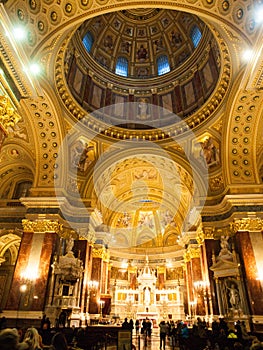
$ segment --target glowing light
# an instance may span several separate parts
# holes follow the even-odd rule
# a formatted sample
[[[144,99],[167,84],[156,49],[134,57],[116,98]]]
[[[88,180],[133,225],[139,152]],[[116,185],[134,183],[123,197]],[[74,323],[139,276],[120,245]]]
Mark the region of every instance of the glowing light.
[[[242,55],[243,60],[247,62],[251,59],[253,55],[253,51],[249,49],[248,49],[244,51]]]
[[[29,265],[26,269],[21,275],[22,278],[28,280],[32,281],[37,279],[38,277],[38,266],[30,266],[29,268]]]
[[[172,262],[170,260],[166,260],[166,266],[167,268],[171,268],[172,266]]]
[[[256,279],[262,281],[263,281],[263,272],[261,268],[258,272],[257,277]]]
[[[121,265],[122,270],[123,269],[127,269],[128,267],[128,263],[126,262],[122,262]]]
[[[24,284],[20,286],[20,292],[23,293],[27,290],[27,286],[28,285]]]
[[[17,27],[13,28],[13,31],[14,39],[21,41],[25,39],[26,37],[26,32],[24,28],[22,27]]]
[[[41,68],[39,64],[35,63],[32,63],[29,68],[30,68],[31,73],[35,75],[37,75],[41,72]]]
[[[263,21],[263,8],[261,7],[262,8],[257,8],[257,10],[255,12],[255,22],[258,23],[262,23]]]

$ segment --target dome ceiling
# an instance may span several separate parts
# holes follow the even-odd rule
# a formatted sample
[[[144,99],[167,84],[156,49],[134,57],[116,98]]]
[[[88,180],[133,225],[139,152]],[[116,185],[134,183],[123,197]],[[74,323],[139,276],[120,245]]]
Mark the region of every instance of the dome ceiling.
[[[198,42],[193,42],[193,31],[198,28],[199,35],[204,32],[205,24],[195,16],[181,12],[156,9],[134,9],[111,13],[97,17],[85,22],[80,29],[81,35],[84,39],[87,34],[91,35],[92,41],[89,52],[92,57],[101,65],[111,71],[115,73],[118,59],[122,58],[127,61],[127,76],[135,78],[150,78],[158,75],[158,59],[165,56],[168,64],[171,70],[177,68],[185,62],[193,53]]]
[[[65,92],[64,81],[58,69],[56,76],[58,89],[62,99],[75,118],[82,120],[85,125],[105,135],[115,138],[123,139],[133,137],[127,134],[127,130],[147,130],[140,138],[147,139],[157,138],[154,131],[148,133],[148,130],[169,127],[161,138],[172,136],[183,130],[182,126],[175,127],[181,120],[185,120],[189,128],[193,129],[213,114],[219,106],[225,95],[229,79],[229,69],[224,69],[227,64],[225,57],[221,57],[217,41],[213,34],[204,23],[196,16],[183,12],[160,9],[134,9],[105,14],[85,21],[78,29],[72,37],[66,48],[63,72],[70,92]],[[151,111],[151,105],[158,106],[162,111],[155,116]],[[137,102],[134,113],[124,105]],[[127,76],[122,74],[122,69],[126,70]],[[169,72],[164,71],[168,64]],[[106,107],[108,113],[102,109]]]

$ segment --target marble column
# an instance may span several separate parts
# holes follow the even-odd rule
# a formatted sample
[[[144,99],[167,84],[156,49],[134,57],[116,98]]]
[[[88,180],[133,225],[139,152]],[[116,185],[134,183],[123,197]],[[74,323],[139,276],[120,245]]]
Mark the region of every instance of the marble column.
[[[91,279],[99,282],[98,290],[95,297],[93,292],[90,299],[89,312],[93,314],[98,314],[100,311],[100,298],[105,299],[107,294],[108,286],[107,287],[108,280],[107,276],[109,259],[109,253],[107,249],[102,245],[97,245],[93,247],[92,254],[92,266]]]
[[[6,308],[8,310],[14,310],[43,311],[46,303],[45,297],[48,285],[51,262],[55,249],[56,243],[58,239],[58,233],[60,229],[60,225],[57,221],[45,220],[37,220],[35,221],[23,220],[23,233],[11,288]],[[24,292],[21,288],[21,285],[25,287]]]
[[[195,309],[195,314],[198,316],[205,316],[204,291],[202,283],[204,281],[202,272],[201,255],[201,251],[199,247],[189,247],[186,253],[185,260],[187,264],[187,270],[188,280],[187,278],[189,293],[190,301]],[[193,295],[194,298],[193,301],[191,300]]]
[[[246,283],[245,284],[248,298],[251,310],[251,314],[256,318],[263,313],[263,277],[262,273],[263,269],[263,220],[259,218],[254,217],[252,218],[246,218],[235,220],[232,226],[233,231],[236,233],[236,241],[239,254],[244,266]],[[263,323],[263,319],[261,315],[260,323]]]

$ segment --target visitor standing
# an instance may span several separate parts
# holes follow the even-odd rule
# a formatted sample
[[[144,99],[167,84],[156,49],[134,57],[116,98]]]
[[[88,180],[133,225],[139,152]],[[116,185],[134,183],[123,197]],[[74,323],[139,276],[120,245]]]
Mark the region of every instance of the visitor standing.
[[[166,325],[165,321],[161,321],[159,325],[160,337],[160,349],[161,349],[165,350],[166,342],[166,338],[168,330],[167,323]]]

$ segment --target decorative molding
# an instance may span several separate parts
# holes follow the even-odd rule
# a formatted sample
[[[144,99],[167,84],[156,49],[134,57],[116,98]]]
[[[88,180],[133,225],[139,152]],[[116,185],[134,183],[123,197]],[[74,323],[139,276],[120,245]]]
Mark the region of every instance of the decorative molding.
[[[25,219],[23,219],[22,222],[23,230],[26,232],[51,232],[58,233],[62,231],[62,227],[63,225],[58,223],[57,221],[45,220],[40,220],[32,221]]]
[[[7,135],[9,130],[14,128],[14,127],[18,122],[21,118],[14,109],[9,98],[6,96],[0,96],[0,124],[3,128]]]
[[[230,226],[231,230],[235,233],[239,231],[263,231],[263,219],[259,218],[244,218],[240,219],[234,220],[234,222],[230,224]]]

